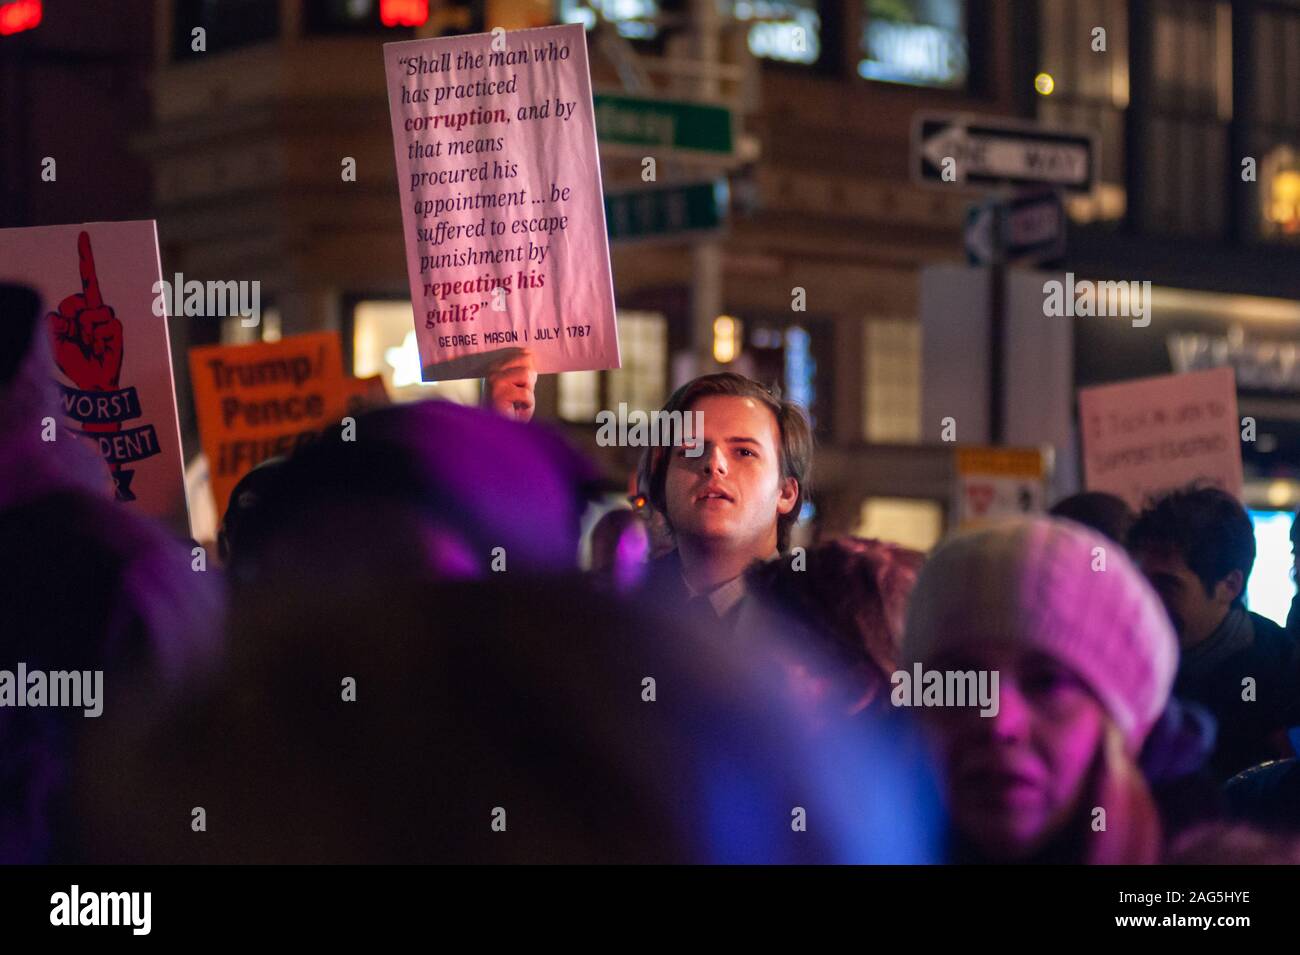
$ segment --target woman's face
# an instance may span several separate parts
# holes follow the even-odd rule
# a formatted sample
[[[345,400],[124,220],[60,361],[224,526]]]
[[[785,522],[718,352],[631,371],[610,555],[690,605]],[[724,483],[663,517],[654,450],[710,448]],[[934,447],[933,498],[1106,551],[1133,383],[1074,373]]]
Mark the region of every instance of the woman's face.
[[[992,671],[999,673],[997,714],[981,717],[979,707],[931,707],[923,710],[941,761],[952,819],[958,831],[984,855],[995,860],[1016,861],[1029,858],[1057,838],[1080,810],[1090,773],[1102,745],[1106,716],[1099,702],[1069,668],[1041,652],[1011,647],[973,645],[933,662],[926,669]]]

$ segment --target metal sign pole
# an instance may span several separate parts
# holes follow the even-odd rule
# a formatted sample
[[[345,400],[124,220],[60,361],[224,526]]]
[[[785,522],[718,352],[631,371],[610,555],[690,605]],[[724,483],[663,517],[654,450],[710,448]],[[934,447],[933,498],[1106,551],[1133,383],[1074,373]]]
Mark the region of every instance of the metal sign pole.
[[[1005,245],[1004,238],[1007,206],[1000,195],[992,204],[993,210],[992,235],[991,243],[993,252],[989,276],[988,312],[989,342],[989,444],[1000,445],[1004,439],[1004,363],[1006,284]]]

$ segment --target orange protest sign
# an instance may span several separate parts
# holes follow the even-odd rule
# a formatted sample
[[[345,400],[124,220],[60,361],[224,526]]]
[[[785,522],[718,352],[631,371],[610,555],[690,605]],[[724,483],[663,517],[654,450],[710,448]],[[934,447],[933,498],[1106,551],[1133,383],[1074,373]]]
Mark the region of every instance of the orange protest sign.
[[[277,342],[230,346],[207,346],[190,349],[189,360],[201,443],[209,461],[212,488],[218,514],[223,514],[234,486],[245,473],[269,458],[286,455],[347,414],[358,389],[357,381],[343,373],[340,340],[336,332],[301,334]]]
[[[371,409],[391,404],[381,373],[367,377],[350,379],[352,391],[352,402],[351,407],[358,411]]]

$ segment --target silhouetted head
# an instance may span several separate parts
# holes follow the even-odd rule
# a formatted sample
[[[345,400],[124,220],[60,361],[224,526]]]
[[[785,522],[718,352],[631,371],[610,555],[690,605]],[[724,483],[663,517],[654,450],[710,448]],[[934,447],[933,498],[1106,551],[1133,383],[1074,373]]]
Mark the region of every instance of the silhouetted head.
[[[1241,504],[1228,493],[1214,487],[1199,487],[1172,492],[1151,502],[1140,514],[1129,535],[1129,550],[1162,599],[1184,647],[1200,644],[1212,634],[1232,608],[1241,606],[1256,554],[1253,525]]]
[[[250,559],[240,571],[247,576],[309,577],[323,587],[328,580],[356,575],[380,577],[411,567],[435,576],[470,577],[492,572],[558,572],[575,568],[585,490],[597,473],[591,465],[552,431],[511,421],[490,412],[439,400],[376,409],[325,431],[319,439],[300,447],[276,472],[265,488],[256,525],[248,528],[240,547]]]
[[[240,546],[245,535],[256,535],[254,528],[259,517],[264,511],[261,506],[265,497],[285,463],[286,458],[276,457],[262,462],[241,477],[232,490],[222,518],[217,538],[220,558],[227,567],[235,562],[241,553]]]
[[[62,490],[75,490],[109,497],[112,486],[105,463],[93,446],[75,437],[75,425],[63,415],[49,338],[44,332],[41,297],[32,289],[24,285],[0,283],[0,509]]]
[[[1093,529],[1121,545],[1125,544],[1130,529],[1137,516],[1124,500],[1115,495],[1103,492],[1081,492],[1062,499],[1049,509],[1049,515],[1071,520]]]
[[[751,592],[783,615],[789,626],[792,648],[816,651],[797,663],[811,683],[825,686],[832,677],[851,692],[850,708],[886,700],[890,677],[897,667],[906,604],[924,557],[918,552],[876,540],[845,538],[829,541],[796,554],[756,565],[747,575]]]
[[[592,529],[590,538],[591,552],[590,570],[598,574],[613,574],[617,577],[625,577],[633,573],[649,559],[650,545],[650,533],[648,524],[642,514],[628,508],[621,507],[605,512]]]

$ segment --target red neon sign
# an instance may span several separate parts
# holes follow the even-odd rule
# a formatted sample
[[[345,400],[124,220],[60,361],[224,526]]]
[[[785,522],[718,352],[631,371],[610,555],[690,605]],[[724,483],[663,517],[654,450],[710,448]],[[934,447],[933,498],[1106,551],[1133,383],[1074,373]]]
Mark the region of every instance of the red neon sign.
[[[18,0],[16,2],[0,7],[0,36],[9,36],[32,29],[39,25],[43,16],[42,0]]]
[[[383,25],[387,27],[402,26],[420,26],[426,23],[429,13],[429,5],[428,0],[380,0],[380,14]]]

